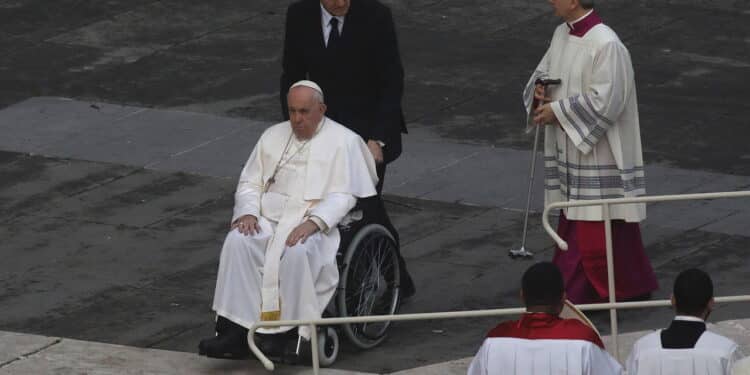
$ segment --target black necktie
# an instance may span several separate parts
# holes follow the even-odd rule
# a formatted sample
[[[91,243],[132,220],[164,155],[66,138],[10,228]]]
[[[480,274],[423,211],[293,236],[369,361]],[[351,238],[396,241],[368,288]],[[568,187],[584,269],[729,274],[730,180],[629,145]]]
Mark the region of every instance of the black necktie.
[[[327,44],[327,48],[330,48],[335,47],[338,42],[340,38],[339,29],[338,25],[339,21],[336,17],[332,17],[329,23],[331,27]]]

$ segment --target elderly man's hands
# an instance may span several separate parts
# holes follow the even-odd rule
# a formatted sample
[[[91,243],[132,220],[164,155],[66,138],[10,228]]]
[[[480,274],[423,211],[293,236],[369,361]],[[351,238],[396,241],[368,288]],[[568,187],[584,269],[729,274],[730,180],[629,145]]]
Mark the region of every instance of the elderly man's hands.
[[[252,215],[244,215],[236,220],[231,224],[230,229],[238,228],[239,232],[245,235],[253,235],[262,231],[259,225],[256,217]]]
[[[535,87],[534,98],[534,102],[538,103],[534,110],[533,123],[537,125],[555,125],[559,123],[549,103],[552,101],[550,97],[546,96],[544,85],[538,84]]]
[[[547,103],[536,108],[534,111],[533,123],[537,125],[555,125],[559,124],[559,123],[549,103]]]
[[[534,99],[536,102],[545,104],[551,101],[550,97],[545,96],[545,90],[544,86],[540,84],[536,84],[535,86]]]
[[[379,141],[373,140],[368,140],[367,145],[370,151],[371,152],[376,163],[382,163],[384,159],[383,154],[382,148],[378,142]]]
[[[296,227],[289,235],[286,241],[286,246],[290,247],[294,246],[298,243],[305,243],[306,239],[311,235],[318,231],[319,231],[319,227],[311,220],[306,220],[301,224]]]

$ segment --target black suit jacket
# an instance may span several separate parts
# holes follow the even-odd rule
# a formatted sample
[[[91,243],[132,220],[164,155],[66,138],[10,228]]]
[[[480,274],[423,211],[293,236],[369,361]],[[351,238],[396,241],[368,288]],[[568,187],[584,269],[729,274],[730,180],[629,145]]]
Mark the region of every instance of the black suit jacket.
[[[401,132],[407,132],[401,105],[404,77],[393,20],[389,8],[375,0],[352,0],[344,21],[342,34],[336,49],[326,49],[321,22],[321,6],[319,0],[301,0],[290,5],[287,12],[280,92],[283,117],[288,120],[286,96],[291,85],[298,80],[309,79],[320,85],[324,93],[327,110],[326,115],[356,132],[366,141],[371,139],[383,141],[386,145],[383,150],[386,163],[396,159],[401,154]]]

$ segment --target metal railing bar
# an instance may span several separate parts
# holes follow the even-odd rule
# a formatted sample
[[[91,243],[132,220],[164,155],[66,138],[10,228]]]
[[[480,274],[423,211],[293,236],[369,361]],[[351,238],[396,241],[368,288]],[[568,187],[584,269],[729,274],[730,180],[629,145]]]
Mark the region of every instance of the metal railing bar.
[[[627,309],[671,306],[671,300],[636,301],[632,302],[615,302],[612,255],[611,220],[609,213],[609,206],[623,204],[674,201],[750,197],[750,191],[739,191],[737,192],[724,192],[672,195],[650,196],[583,201],[559,202],[546,206],[543,212],[542,221],[544,229],[562,250],[567,250],[567,243],[559,237],[549,222],[550,210],[568,207],[576,207],[598,205],[603,205],[605,228],[605,237],[607,245],[607,265],[609,280],[609,303],[603,303],[575,305],[581,311],[610,310],[611,334],[615,355],[619,357],[616,309]],[[525,308],[504,308],[464,311],[405,314],[393,315],[377,315],[357,317],[324,318],[311,320],[265,321],[257,322],[250,327],[248,334],[248,343],[251,350],[261,362],[267,370],[274,370],[274,364],[259,349],[252,338],[257,329],[267,327],[294,326],[308,325],[311,329],[311,343],[313,371],[317,375],[319,371],[317,325],[336,325],[354,323],[367,323],[389,321],[410,321],[498,316],[520,314],[525,312]],[[715,297],[715,303],[750,302],[750,295],[738,295],[734,296]]]
[[[526,310],[522,307],[515,308],[491,309],[478,310],[408,314],[388,315],[378,315],[359,317],[322,318],[321,319],[307,320],[263,321],[255,324],[249,329],[248,338],[252,336],[258,328],[286,326],[320,325],[320,326],[370,322],[433,320],[461,318],[472,318],[523,314]],[[579,310],[586,311],[607,310],[612,308],[623,309],[629,309],[671,306],[671,300],[654,300],[649,301],[604,303],[575,305]],[[273,370],[274,364],[260,350],[255,344],[253,340],[248,340],[250,349],[263,364],[266,369]],[[719,303],[750,302],[750,295],[716,297],[714,302]],[[317,347],[313,346],[313,356],[317,356]],[[318,334],[314,330],[313,335]]]

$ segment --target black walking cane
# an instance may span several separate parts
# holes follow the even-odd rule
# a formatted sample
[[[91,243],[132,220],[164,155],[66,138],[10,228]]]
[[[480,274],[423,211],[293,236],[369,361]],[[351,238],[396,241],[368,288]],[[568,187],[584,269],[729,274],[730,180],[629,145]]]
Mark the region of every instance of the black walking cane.
[[[535,134],[533,146],[532,158],[531,162],[529,183],[525,213],[522,239],[522,243],[520,249],[513,249],[509,250],[509,256],[514,259],[517,258],[529,258],[533,257],[533,253],[525,249],[526,240],[527,236],[528,220],[534,180],[538,141],[540,129],[543,125],[541,124],[536,124]],[[534,85],[542,85],[544,90],[543,97],[547,97],[547,87],[551,85],[557,85],[561,84],[561,79],[537,79]]]

